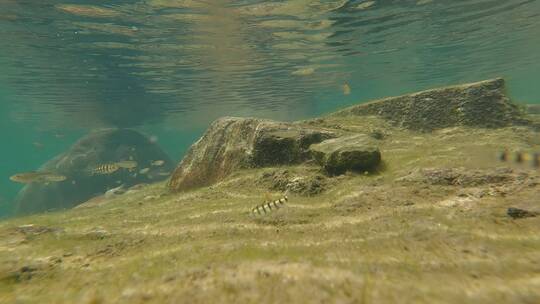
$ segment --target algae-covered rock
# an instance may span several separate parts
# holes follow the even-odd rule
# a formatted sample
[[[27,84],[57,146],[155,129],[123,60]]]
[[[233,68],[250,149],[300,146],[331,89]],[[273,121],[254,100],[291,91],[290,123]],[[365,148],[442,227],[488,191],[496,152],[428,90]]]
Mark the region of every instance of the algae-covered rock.
[[[317,161],[329,175],[338,175],[350,171],[371,171],[377,167],[381,160],[381,155],[379,150],[370,136],[363,134],[347,136],[326,140],[321,143],[312,145],[310,150]]]
[[[170,189],[177,191],[208,185],[220,180],[227,176],[235,170],[243,168],[251,168],[268,166],[297,164],[310,158],[308,147],[312,144],[334,136],[332,133],[304,127],[299,125],[262,119],[226,117],[216,120],[201,138],[191,147],[182,161],[173,173],[169,182]]]
[[[264,172],[259,179],[259,183],[266,185],[269,189],[276,190],[283,192],[289,192],[292,194],[296,194],[304,196],[312,196],[317,195],[325,191],[329,185],[328,178],[318,173],[313,174],[305,173],[304,174],[285,169],[282,169],[271,172]]]
[[[388,120],[398,126],[417,131],[429,131],[437,129],[458,126],[467,126],[492,128],[503,127],[515,124],[526,124],[530,123],[524,118],[524,112],[505,95],[505,83],[503,79],[498,78],[479,82],[434,89],[396,97],[391,97],[354,106],[338,112],[334,115],[376,115]]]
[[[166,178],[165,173],[173,170],[173,163],[160,147],[138,132],[126,129],[109,129],[91,133],[77,141],[69,150],[48,161],[39,170],[49,171],[66,176],[66,180],[61,182],[53,182],[48,184],[40,183],[30,183],[21,190],[16,198],[16,212],[20,214],[31,213],[53,209],[71,208],[80,204],[97,195],[104,193],[109,189],[117,187],[121,184],[128,186],[155,181]],[[91,169],[95,168],[100,165],[118,162],[125,160],[135,160],[138,166],[132,170],[120,169],[110,174],[91,174]],[[158,160],[164,160],[162,166],[152,166],[151,162]],[[138,174],[139,168],[150,168],[148,174]]]

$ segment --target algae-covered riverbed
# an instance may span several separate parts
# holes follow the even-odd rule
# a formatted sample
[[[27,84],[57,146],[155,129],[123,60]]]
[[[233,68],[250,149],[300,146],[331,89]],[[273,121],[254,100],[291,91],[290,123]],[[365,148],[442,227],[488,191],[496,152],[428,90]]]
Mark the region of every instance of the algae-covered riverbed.
[[[497,154],[502,148],[536,151],[540,149],[539,133],[530,126],[516,124],[495,128],[486,128],[458,125],[422,132],[394,124],[377,116],[360,116],[340,113],[299,124],[347,134],[376,132],[374,138],[381,153],[383,162],[375,172],[349,172],[339,175],[323,174],[318,164],[309,161],[295,164],[236,170],[212,185],[183,191],[171,191],[165,182],[148,185],[108,199],[81,205],[74,209],[15,218],[0,222],[0,303],[357,303],[540,303],[540,216],[532,216],[539,211],[540,171],[532,166],[499,161]],[[263,201],[266,193],[278,200],[287,188],[291,190],[284,207],[264,215],[251,214],[251,209]],[[530,211],[531,217],[515,218],[507,215],[508,207]]]

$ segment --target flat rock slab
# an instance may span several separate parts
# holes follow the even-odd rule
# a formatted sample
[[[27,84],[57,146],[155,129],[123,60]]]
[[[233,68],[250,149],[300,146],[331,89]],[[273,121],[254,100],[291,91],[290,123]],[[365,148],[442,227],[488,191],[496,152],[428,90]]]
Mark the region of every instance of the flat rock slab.
[[[288,123],[262,119],[226,117],[215,121],[201,138],[191,147],[182,161],[173,173],[169,182],[169,188],[174,191],[179,191],[209,185],[221,180],[237,169],[282,165],[288,165],[300,163],[310,158],[309,145],[319,142],[334,136],[332,133],[304,127],[297,124]]]
[[[347,171],[356,171],[361,172],[374,170],[378,166],[381,161],[381,154],[378,148],[375,144],[373,138],[365,134],[355,134],[357,135],[346,136],[338,138],[326,140],[318,144],[314,144],[310,148],[315,159],[320,164],[327,174],[332,175],[337,175],[345,173]]]
[[[527,182],[530,178],[526,172],[516,172],[508,168],[497,168],[478,170],[480,169],[452,168],[423,168],[411,172],[405,176],[397,179],[396,181],[401,182],[427,183],[433,185],[452,186],[471,187],[489,184],[502,184],[514,182]]]
[[[531,123],[524,116],[524,112],[505,95],[505,81],[500,78],[455,86],[444,87],[396,97],[391,97],[370,102],[351,107],[338,112],[333,115],[376,115],[390,121],[400,127],[417,131],[426,131],[457,126],[466,126],[492,128],[504,127],[515,124],[527,125]]]

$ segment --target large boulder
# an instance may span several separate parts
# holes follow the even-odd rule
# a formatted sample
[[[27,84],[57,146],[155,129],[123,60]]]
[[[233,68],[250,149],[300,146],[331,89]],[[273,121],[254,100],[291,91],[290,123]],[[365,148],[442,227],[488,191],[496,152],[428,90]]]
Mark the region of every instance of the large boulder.
[[[66,176],[66,180],[61,182],[41,183],[29,183],[18,194],[15,201],[17,214],[25,214],[54,209],[70,208],[82,203],[95,196],[103,193],[122,184],[127,187],[141,183],[146,183],[166,178],[173,169],[174,165],[170,158],[164,153],[160,147],[138,132],[127,129],[110,129],[93,132],[78,141],[67,151],[46,162],[38,171],[49,171]],[[91,170],[101,165],[130,159],[137,162],[137,167],[130,170],[126,169],[120,169],[110,174],[92,174]],[[162,160],[164,164],[157,165],[152,161]],[[139,174],[140,169],[148,168],[144,174]]]
[[[361,172],[375,170],[381,161],[381,154],[372,137],[364,134],[356,134],[327,140],[317,144],[313,144],[310,148],[311,153],[328,175],[337,175],[345,173],[347,171],[354,171]]]
[[[222,179],[237,169],[296,164],[311,158],[308,148],[311,144],[320,142],[334,136],[332,133],[308,128],[295,124],[262,119],[226,117],[214,122],[200,139],[191,147],[182,161],[173,173],[169,182],[170,190],[178,191],[212,184]]]
[[[388,120],[398,126],[417,131],[430,131],[436,129],[458,126],[465,126],[495,128],[508,126],[514,124],[526,124],[530,123],[524,118],[524,112],[505,95],[505,83],[503,79],[498,78],[479,82],[434,89],[401,96],[382,99],[351,107],[338,112],[334,115],[376,115]]]

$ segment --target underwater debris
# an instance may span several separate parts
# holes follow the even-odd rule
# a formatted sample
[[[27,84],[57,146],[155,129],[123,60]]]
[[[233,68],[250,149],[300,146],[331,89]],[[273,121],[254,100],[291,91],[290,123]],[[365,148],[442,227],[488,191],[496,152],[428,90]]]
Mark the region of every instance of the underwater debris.
[[[519,219],[523,218],[534,217],[538,216],[539,213],[538,212],[534,212],[518,208],[512,207],[511,207],[507,209],[507,215],[510,217],[514,219]]]
[[[259,215],[265,215],[269,213],[273,210],[276,210],[282,207],[288,200],[288,196],[284,195],[283,197],[277,200],[271,201],[266,201],[265,203],[256,206],[251,210],[252,214]]]
[[[66,180],[66,176],[50,172],[35,172],[31,171],[33,172],[29,172],[19,173],[14,175],[10,177],[11,181],[22,183],[39,183],[60,182]]]

